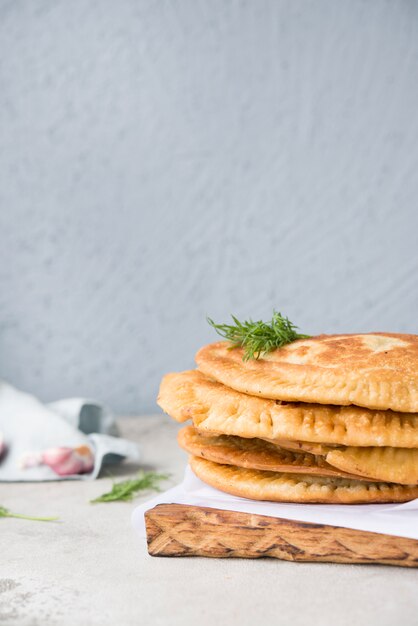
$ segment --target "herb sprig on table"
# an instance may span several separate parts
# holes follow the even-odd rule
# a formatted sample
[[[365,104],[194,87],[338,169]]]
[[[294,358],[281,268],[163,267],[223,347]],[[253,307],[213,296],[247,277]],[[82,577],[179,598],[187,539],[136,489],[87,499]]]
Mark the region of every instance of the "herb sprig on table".
[[[0,506],[0,517],[5,517],[22,519],[34,521],[49,522],[56,521],[60,518],[57,517],[41,517],[29,516],[21,514],[13,513],[4,507]]]
[[[131,501],[132,499],[138,492],[147,490],[160,491],[160,482],[169,478],[169,474],[158,474],[154,472],[147,472],[141,471],[135,478],[122,481],[113,484],[111,491],[105,493],[91,501],[93,503],[120,501]]]
[[[299,339],[306,339],[310,337],[309,335],[301,334],[297,332],[298,327],[293,324],[287,317],[283,316],[280,312],[274,311],[271,321],[267,323],[262,321],[254,321],[250,319],[241,323],[234,315],[231,315],[234,324],[216,324],[212,319],[207,318],[208,323],[215,329],[217,333],[232,343],[231,348],[239,347],[244,348],[243,361],[247,361],[251,359],[257,359],[266,354],[274,350]]]

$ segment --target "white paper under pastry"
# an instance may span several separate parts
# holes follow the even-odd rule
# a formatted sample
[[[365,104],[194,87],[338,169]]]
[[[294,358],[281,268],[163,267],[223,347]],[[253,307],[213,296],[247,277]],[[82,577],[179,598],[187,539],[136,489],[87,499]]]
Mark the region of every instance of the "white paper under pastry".
[[[196,477],[191,468],[187,467],[183,482],[169,490],[136,507],[132,515],[132,523],[134,528],[141,536],[145,537],[144,513],[158,504],[167,503],[174,503],[238,511],[300,521],[325,524],[366,531],[418,539],[418,499],[408,503],[399,505],[387,504],[353,505],[297,504],[280,503],[250,500],[230,495],[209,486]]]

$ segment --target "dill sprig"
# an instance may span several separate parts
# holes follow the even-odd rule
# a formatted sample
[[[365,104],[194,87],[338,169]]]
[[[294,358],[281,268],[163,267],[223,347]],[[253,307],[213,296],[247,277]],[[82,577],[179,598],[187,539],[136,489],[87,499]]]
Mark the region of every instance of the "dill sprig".
[[[113,484],[111,491],[103,494],[90,502],[94,503],[118,501],[131,501],[134,495],[141,491],[149,490],[160,491],[159,483],[169,477],[169,474],[158,474],[154,472],[147,472],[141,471],[135,478],[122,481]]]
[[[309,338],[311,336],[296,332],[297,328],[289,319],[278,312],[274,310],[271,322],[256,321],[250,320],[241,322],[233,315],[231,315],[234,324],[216,324],[212,319],[207,318],[208,323],[215,329],[217,333],[232,343],[231,348],[239,347],[244,348],[243,361],[251,359],[256,359],[272,351],[296,340]]]
[[[6,507],[0,506],[0,517],[5,517],[22,519],[34,521],[48,522],[53,521],[57,521],[59,517],[37,517],[24,515],[10,512]]]

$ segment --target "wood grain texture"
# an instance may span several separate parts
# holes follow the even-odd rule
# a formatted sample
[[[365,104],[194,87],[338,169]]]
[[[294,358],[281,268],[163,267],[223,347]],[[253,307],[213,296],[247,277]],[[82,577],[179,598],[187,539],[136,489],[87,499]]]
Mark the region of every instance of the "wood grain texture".
[[[160,504],[145,513],[148,549],[150,556],[169,556],[174,557],[187,556],[255,558],[270,557],[290,561],[326,562],[362,564],[370,563],[414,567],[418,567],[418,541],[404,538],[325,525],[308,523],[238,512],[176,504]]]

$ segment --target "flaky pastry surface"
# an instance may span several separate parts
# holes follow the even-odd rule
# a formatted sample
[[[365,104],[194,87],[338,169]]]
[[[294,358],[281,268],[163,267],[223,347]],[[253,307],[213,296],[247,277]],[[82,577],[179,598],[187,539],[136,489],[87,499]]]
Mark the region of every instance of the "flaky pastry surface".
[[[240,468],[230,465],[222,465],[194,456],[190,456],[190,464],[195,474],[203,481],[215,488],[230,494],[250,499],[282,502],[305,503],[354,504],[404,502],[414,499],[418,497],[418,486],[395,485],[387,483],[358,481],[334,477],[324,477],[309,475],[273,472]]]
[[[358,447],[346,447],[348,448],[335,449],[328,452],[325,460],[333,466],[349,473],[359,474],[367,478],[409,485],[418,485],[418,449],[413,449],[386,447],[379,448],[373,447],[360,448]]]
[[[292,403],[282,404],[276,401],[249,395],[239,392],[209,378],[199,371],[192,370],[183,372],[168,374],[163,378],[160,388],[158,402],[162,409],[179,422],[192,419],[195,426],[201,431],[252,438],[309,442],[330,445],[359,446],[387,446],[401,448],[418,448],[418,415],[388,411],[376,411],[354,406],[335,406],[316,404]]]
[[[371,333],[351,335],[322,335],[308,339],[298,340],[257,359],[242,360],[243,352],[241,348],[230,349],[230,343],[224,341],[206,345],[197,352],[196,361],[199,369],[207,375],[226,385],[244,393],[279,400],[338,405],[354,405],[383,410],[389,409],[402,412],[418,412],[418,335]]]

